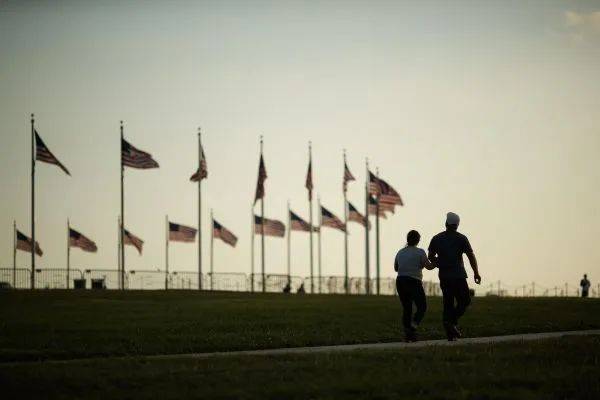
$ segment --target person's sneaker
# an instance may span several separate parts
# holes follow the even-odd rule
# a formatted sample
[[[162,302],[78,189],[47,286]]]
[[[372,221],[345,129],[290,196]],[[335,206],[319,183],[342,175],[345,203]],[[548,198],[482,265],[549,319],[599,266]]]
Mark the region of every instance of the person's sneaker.
[[[409,329],[405,330],[405,340],[407,343],[416,342],[417,342],[417,339],[416,330],[411,328],[412,329]]]
[[[452,328],[454,332],[454,336],[457,338],[462,338],[462,333],[457,325],[453,325]]]
[[[444,324],[444,327],[448,341],[456,341],[457,339],[456,333],[452,325],[448,324]]]

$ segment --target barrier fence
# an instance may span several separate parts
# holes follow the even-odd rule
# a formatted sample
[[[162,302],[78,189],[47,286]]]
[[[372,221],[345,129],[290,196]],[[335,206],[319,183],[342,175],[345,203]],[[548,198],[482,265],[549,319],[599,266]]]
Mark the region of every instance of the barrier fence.
[[[167,274],[163,271],[157,270],[130,270],[125,273],[125,288],[131,290],[197,290],[199,286],[198,274],[190,271],[172,271]],[[290,281],[289,292],[296,293],[303,289],[305,293],[338,294],[346,294],[344,276],[334,276],[314,277],[311,284],[311,277],[291,276],[280,274],[266,274],[264,284],[265,292],[275,293],[284,291]],[[551,287],[545,287],[532,283],[528,285],[505,285],[498,283],[480,287],[480,293],[488,296],[515,297],[580,297],[579,287],[566,285]],[[262,274],[226,273],[202,274],[202,286],[204,290],[246,292],[263,292]],[[70,268],[68,288],[75,288],[76,280],[80,281],[81,288],[114,289],[119,289],[120,275],[118,269],[104,268],[82,270]],[[67,270],[59,268],[40,268],[35,270],[35,289],[67,289]],[[30,289],[30,268],[0,268],[0,287],[7,288]],[[367,279],[360,277],[350,277],[348,284],[348,294],[361,295],[366,293]],[[380,295],[396,295],[395,278],[383,278],[379,280]],[[429,296],[441,296],[439,282],[423,281],[425,293]],[[600,297],[600,283],[589,291],[589,297]],[[376,294],[377,279],[372,279],[368,282],[371,294]]]

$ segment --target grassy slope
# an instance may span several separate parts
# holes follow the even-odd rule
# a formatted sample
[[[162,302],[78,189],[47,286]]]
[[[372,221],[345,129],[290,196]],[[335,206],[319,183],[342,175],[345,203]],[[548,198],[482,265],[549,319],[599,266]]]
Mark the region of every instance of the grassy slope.
[[[98,355],[125,355],[208,351],[400,340],[401,336],[399,327],[400,305],[395,297],[264,295],[243,293],[149,292],[35,291],[7,291],[0,294],[0,360],[84,357]],[[600,301],[593,299],[557,298],[518,299],[476,298],[468,314],[461,322],[467,336],[475,336],[544,331],[600,328]],[[443,336],[440,324],[441,314],[441,298],[430,298],[428,313],[422,327],[422,338],[439,338]]]
[[[351,398],[386,399],[596,399],[600,397],[600,337],[571,337],[549,341],[443,348],[411,349],[399,351],[364,351],[345,353],[265,357],[230,357],[206,360],[177,360],[143,361],[138,359],[81,361],[74,364],[48,364],[39,363],[9,367],[0,365],[0,386],[6,398],[63,398],[84,397],[90,399],[117,398],[150,399],[212,398],[217,399],[347,399]]]

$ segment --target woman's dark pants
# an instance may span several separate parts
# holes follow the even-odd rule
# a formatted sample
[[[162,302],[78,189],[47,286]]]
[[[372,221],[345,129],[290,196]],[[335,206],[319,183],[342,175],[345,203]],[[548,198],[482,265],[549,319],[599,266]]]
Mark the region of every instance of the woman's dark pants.
[[[426,298],[421,281],[417,279],[409,277],[399,276],[396,280],[396,287],[403,309],[403,315],[402,320],[405,330],[411,330],[411,321],[418,325],[422,320],[426,311]],[[416,309],[414,316],[412,314],[412,306],[414,302]]]

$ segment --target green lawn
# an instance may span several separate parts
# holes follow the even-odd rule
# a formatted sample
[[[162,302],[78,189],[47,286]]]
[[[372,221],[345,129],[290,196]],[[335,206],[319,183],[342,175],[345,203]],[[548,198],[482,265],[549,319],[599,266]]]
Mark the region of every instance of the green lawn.
[[[36,359],[85,357],[109,355],[131,355],[236,350],[315,345],[394,341],[401,340],[399,301],[393,297],[333,296],[232,293],[205,293],[185,291],[150,291],[130,292],[106,291],[6,291],[0,292],[0,361]],[[476,298],[467,315],[461,322],[466,336],[477,336],[532,332],[600,328],[600,301],[593,299],[560,298]],[[421,338],[441,338],[441,298],[429,298],[429,309],[422,327]]]
[[[188,399],[418,399],[600,399],[600,337],[570,337],[556,340],[457,347],[367,351],[340,353],[285,356],[238,356],[199,360],[185,359],[145,361],[137,358],[92,360],[54,364],[35,363],[16,366],[0,366],[0,385],[4,398],[60,399],[66,398],[107,399]]]

